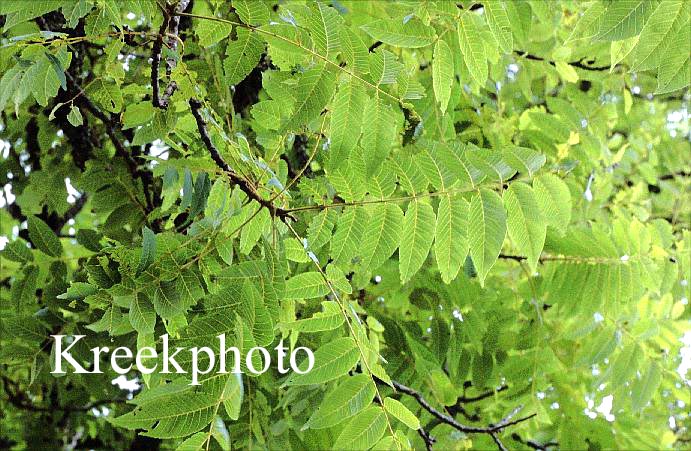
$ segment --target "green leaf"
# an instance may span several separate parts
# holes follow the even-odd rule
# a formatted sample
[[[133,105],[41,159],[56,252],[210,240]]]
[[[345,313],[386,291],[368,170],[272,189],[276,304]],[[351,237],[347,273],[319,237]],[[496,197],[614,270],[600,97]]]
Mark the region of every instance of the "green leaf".
[[[368,449],[378,442],[385,432],[387,422],[386,415],[381,407],[370,406],[358,414],[345,426],[333,445],[334,449],[350,450],[361,449]]]
[[[370,210],[369,221],[367,225],[367,232],[363,237],[360,247],[363,255],[362,263],[362,267],[372,271],[376,270],[387,260],[392,256],[399,244],[401,239],[401,232],[404,214],[398,205],[392,204],[383,204],[381,205],[373,205]]]
[[[390,152],[392,147],[395,143],[396,135],[396,118],[390,106],[377,97],[372,97],[366,103],[363,114],[365,121],[363,126],[361,144],[363,151],[363,157],[365,164],[366,176],[371,177],[377,174]]]
[[[146,296],[141,293],[135,293],[132,297],[128,315],[130,323],[137,332],[141,334],[153,334],[156,321],[156,314],[152,303]]]
[[[430,153],[435,162],[436,166],[443,167],[448,170],[451,174],[460,184],[459,188],[469,188],[474,187],[473,178],[468,167],[465,162],[461,150],[457,148],[452,148],[444,144],[436,143]]]
[[[326,244],[331,238],[333,229],[337,219],[337,215],[333,209],[325,209],[315,216],[310,223],[307,234],[308,244],[308,248],[313,251],[316,251]]]
[[[207,426],[213,418],[219,403],[218,397],[207,393],[202,392],[191,394],[185,393],[173,394],[160,399],[155,399],[137,406],[133,411],[110,420],[113,425],[129,429],[146,429],[144,435],[156,438],[168,438],[185,437]]]
[[[3,32],[6,33],[16,25],[42,15],[59,8],[63,2],[62,0],[50,0],[32,1],[30,4],[23,0],[4,0],[7,2],[7,6],[6,10],[8,13],[3,26]]]
[[[427,180],[434,188],[440,192],[446,192],[456,180],[456,177],[452,174],[444,160],[443,155],[436,151],[442,145],[435,145],[431,149],[420,152],[414,155],[414,161]]]
[[[297,130],[319,114],[331,98],[333,92],[335,87],[335,74],[324,64],[319,64],[305,72],[301,77],[295,90],[296,103],[293,109],[292,117],[285,123],[281,129],[281,133],[291,130]]]
[[[595,36],[598,32],[606,10],[606,5],[599,2],[593,3],[585,10],[573,29],[565,44],[571,43],[574,41],[589,40]]]
[[[668,58],[667,51],[671,42],[684,28],[688,28],[689,14],[688,3],[681,0],[662,0],[643,27],[637,44],[633,52],[633,63],[630,71],[648,70],[655,69]],[[674,49],[670,49],[675,53]]]
[[[426,25],[416,17],[406,21],[398,19],[379,19],[362,26],[362,30],[364,31],[374,39],[393,46],[404,48],[416,48],[428,46],[433,43],[436,36],[435,30],[430,26]]]
[[[567,124],[554,115],[536,111],[528,113],[531,121],[537,128],[556,143],[566,143],[570,135],[570,130]]]
[[[420,427],[420,422],[418,418],[404,405],[400,401],[387,397],[384,401],[384,407],[387,412],[402,422],[411,429],[417,431]]]
[[[198,44],[202,47],[206,48],[214,45],[228,36],[229,36],[232,31],[232,25],[225,22],[205,20],[201,20],[194,26],[194,30],[199,39]]]
[[[690,57],[691,49],[691,26],[689,26],[689,20],[687,20],[680,30],[670,40],[669,49],[664,58],[660,63],[658,71],[658,85],[655,93],[658,94],[673,92],[688,86],[691,81]],[[687,13],[687,18],[691,15]]]
[[[115,1],[108,0],[98,2],[98,7],[87,17],[84,29],[87,35],[97,35],[109,32],[112,24],[120,27],[120,15],[119,6]]]
[[[176,451],[200,451],[208,440],[209,438],[206,432],[200,432],[191,436],[182,442],[176,449]]]
[[[507,223],[509,236],[520,253],[528,257],[528,263],[533,273],[536,271],[538,261],[544,245],[547,224],[543,216],[532,188],[526,184],[515,181],[504,194],[504,204],[509,217]]]
[[[361,207],[348,207],[341,215],[335,232],[330,243],[330,253],[335,263],[346,265],[350,264],[357,255],[362,255],[361,241],[365,235],[366,226],[368,222],[368,215],[366,210]]]
[[[532,149],[514,146],[506,150],[504,158],[511,167],[513,169],[519,173],[528,175],[529,177],[533,177],[538,170],[546,163],[546,156]]]
[[[59,82],[60,86],[63,90],[67,90],[66,78],[63,66],[61,61],[55,56],[49,52],[45,52],[45,55],[49,60]]]
[[[483,4],[485,14],[489,27],[498,43],[500,48],[503,53],[509,53],[513,51],[513,35],[511,29],[511,24],[508,15],[506,11],[506,7],[503,1],[490,1],[484,4]]]
[[[332,263],[327,266],[326,271],[326,276],[329,283],[334,290],[339,291],[346,294],[352,294],[352,288],[349,281],[346,277],[342,270],[336,265],[336,264]]]
[[[122,116],[123,122],[123,129],[127,129],[132,128],[149,123],[154,118],[155,110],[150,100],[137,103],[129,104]]]
[[[347,378],[326,395],[319,406],[311,416],[303,428],[320,429],[328,428],[336,425],[358,413],[371,404],[375,394],[375,386],[370,376],[361,373]]]
[[[23,273],[23,277],[12,284],[11,297],[15,306],[17,306],[16,311],[20,312],[26,308],[29,308],[36,303],[36,292],[39,273],[39,267],[32,265],[24,267]]]
[[[338,305],[335,301],[324,301],[322,304],[324,311],[315,313],[312,317],[295,321],[279,324],[281,326],[297,332],[303,332],[312,333],[335,329],[342,325],[344,321],[343,314]]]
[[[636,46],[639,41],[639,36],[634,36],[624,40],[612,42],[610,46],[611,61],[610,64],[610,72],[613,72],[618,63],[625,59]],[[574,82],[578,80],[577,74]],[[576,69],[571,69],[574,70],[574,74]]]
[[[344,375],[356,364],[360,357],[360,353],[353,339],[348,337],[333,340],[320,347],[314,354],[314,366],[310,372],[306,372],[307,364],[306,358],[298,367],[305,374],[293,373],[283,385],[286,386],[321,384],[337,378]]]
[[[404,66],[399,62],[394,54],[384,49],[376,51],[374,54],[370,54],[370,71],[371,77],[375,82],[377,86],[396,83],[399,76],[404,71]]]
[[[34,316],[15,316],[4,319],[4,325],[6,328],[3,332],[3,334],[7,333],[14,338],[18,338],[35,341],[37,343],[39,343],[46,338],[46,327]]]
[[[65,293],[64,293],[56,297],[59,299],[68,300],[78,300],[94,294],[98,291],[98,288],[90,284],[81,282],[72,282],[70,286]]]
[[[448,284],[456,277],[469,251],[468,237],[467,236],[469,203],[461,197],[446,195],[440,197],[436,221],[434,250],[437,263],[443,281]]]
[[[308,26],[315,45],[315,51],[330,60],[338,52],[340,45],[340,32],[342,23],[342,19],[335,8],[327,6],[320,2],[311,4],[310,13],[308,16]]]
[[[142,244],[142,249],[139,262],[136,273],[137,277],[143,272],[154,262],[156,255],[156,235],[149,228],[145,226],[142,232],[143,239]]]
[[[406,155],[390,160],[398,177],[398,183],[405,192],[411,195],[416,195],[416,194],[427,191],[428,182],[427,178],[423,173],[417,162],[410,155]]]
[[[465,64],[474,80],[483,87],[488,76],[488,68],[484,45],[482,41],[481,32],[479,24],[480,20],[474,13],[463,13],[460,18],[457,25],[457,32],[460,49],[464,59]]]
[[[254,0],[233,0],[232,4],[241,20],[246,24],[255,26],[264,24],[269,21],[269,11],[267,7],[263,2]]]
[[[638,411],[644,408],[652,398],[662,382],[662,375],[660,369],[660,365],[657,361],[652,360],[649,365],[647,370],[633,382],[632,387],[631,401],[633,410]]]
[[[328,168],[335,171],[347,158],[355,148],[360,137],[362,126],[362,116],[367,99],[364,87],[359,83],[351,79],[347,79],[339,87],[338,91],[333,100],[330,133],[331,143],[329,150]]]
[[[399,267],[401,283],[407,283],[423,264],[427,258],[434,236],[434,232],[436,220],[433,209],[430,205],[415,199],[409,203],[404,219],[399,252]]]
[[[38,61],[27,70],[24,82],[29,84],[31,92],[38,103],[42,106],[46,106],[51,98],[56,96],[61,86],[61,81],[64,76],[62,68],[63,63],[69,64],[69,55],[64,49],[58,53],[59,59],[45,51]],[[58,70],[62,77],[57,76]],[[56,64],[62,67],[56,69]]]
[[[569,83],[576,83],[579,79],[578,73],[576,71],[573,66],[569,64],[562,61],[556,61],[555,64],[555,68],[561,78],[565,81]]]
[[[71,124],[76,127],[82,125],[83,123],[83,118],[79,109],[73,105],[70,108],[70,112],[68,113],[67,118],[70,123]]]
[[[436,100],[443,115],[446,111],[451,93],[451,87],[454,81],[453,58],[451,50],[444,40],[439,39],[435,45],[432,66],[433,87]]]
[[[285,299],[307,299],[325,296],[330,292],[329,288],[322,275],[318,272],[303,272],[287,280],[284,296]]]
[[[87,15],[91,11],[92,5],[86,0],[78,0],[71,2],[63,3],[62,7],[62,11],[63,15],[67,21],[70,28],[74,28],[78,23],[79,19]]]
[[[227,378],[221,398],[226,412],[232,421],[239,419],[244,393],[244,386],[241,373],[232,373]]]
[[[76,236],[77,242],[86,248],[94,252],[98,252],[101,250],[101,246],[100,241],[104,236],[98,232],[94,230],[86,229],[81,229],[77,231]]]
[[[496,261],[500,252],[506,233],[506,214],[501,199],[496,192],[484,188],[472,196],[469,209],[469,222],[468,235],[470,254],[476,270],[481,285],[484,286],[485,279],[489,271]]]
[[[152,300],[156,313],[164,319],[170,319],[175,317],[184,313],[187,307],[183,301],[182,297],[177,288],[175,281],[169,282],[161,282],[154,292],[154,296]]]
[[[35,216],[30,216],[27,220],[29,235],[32,242],[37,248],[49,256],[58,257],[62,255],[63,249],[62,245],[58,237],[44,221]]]
[[[5,247],[0,254],[4,258],[17,262],[21,263],[25,263],[33,261],[33,255],[31,251],[27,246],[27,243],[21,239],[17,239],[17,240],[9,242]]]
[[[240,28],[236,29],[237,39],[229,42],[226,51],[226,57],[223,65],[225,76],[225,82],[230,85],[236,85],[246,77],[258,63],[265,48],[264,42],[258,37],[256,33]]]
[[[571,196],[567,185],[559,178],[552,174],[545,174],[534,179],[533,184],[536,199],[545,219],[548,225],[553,227],[563,235],[571,220]]]
[[[615,41],[625,39],[633,36],[639,34],[655,6],[655,2],[651,0],[621,0],[614,2],[610,2],[603,16],[598,33],[594,38],[600,40]]]
[[[0,111],[4,110],[7,103],[11,98],[16,98],[16,93],[22,82],[25,73],[21,66],[17,64],[6,70],[0,81]]]
[[[344,27],[341,31],[340,41],[341,49],[341,54],[346,62],[346,66],[354,73],[360,75],[369,72],[369,64],[367,48],[360,37],[349,28]]]
[[[117,83],[107,81],[103,79],[97,79],[86,88],[86,92],[89,99],[94,101],[109,112],[118,113],[122,110],[123,104],[123,96],[120,87]]]

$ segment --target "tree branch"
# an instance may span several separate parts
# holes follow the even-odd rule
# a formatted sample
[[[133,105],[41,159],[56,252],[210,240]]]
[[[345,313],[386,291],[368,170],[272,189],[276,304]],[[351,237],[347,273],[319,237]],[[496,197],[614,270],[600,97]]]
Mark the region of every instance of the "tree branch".
[[[5,392],[7,395],[7,400],[14,406],[19,409],[35,412],[52,412],[56,410],[63,412],[87,412],[94,408],[107,404],[116,403],[125,403],[128,399],[107,399],[91,402],[83,406],[67,407],[69,406],[54,406],[46,407],[34,405],[26,394],[19,389],[19,384],[15,382],[3,375],[1,378],[5,386]]]
[[[206,122],[201,113],[202,104],[198,100],[193,98],[189,102],[192,113],[195,118],[200,135],[204,144],[216,165],[224,171],[228,176],[233,184],[237,185],[250,199],[259,203],[263,208],[267,208],[273,217],[278,217],[284,221],[288,218],[294,219],[288,210],[275,206],[270,200],[264,199],[250,183],[244,178],[239,175],[224,161],[215,145],[213,143],[208,133]]]
[[[433,437],[421,426],[417,431],[423,440],[425,444],[427,451],[431,451],[434,443],[436,442],[436,439]]]
[[[151,81],[153,94],[152,101],[155,108],[167,109],[170,98],[177,89],[176,81],[170,80],[162,95],[160,94],[159,79],[159,69],[162,56],[162,52],[164,41],[167,48],[173,53],[177,51],[180,19],[180,15],[188,6],[191,0],[180,0],[177,4],[172,5],[168,4],[165,9],[162,8],[164,18],[155,41],[152,47],[152,58]],[[169,79],[177,63],[175,56],[166,56],[166,75]]]
[[[503,444],[498,437],[496,433],[492,432],[494,433],[490,433],[490,435],[493,440],[497,446],[500,451],[508,451],[508,450]]]
[[[677,177],[691,177],[691,172],[681,171],[680,171],[673,173],[669,174],[665,174],[661,176],[658,177],[658,180],[669,180],[674,179]]]
[[[463,396],[459,397],[456,404],[468,403],[475,402],[483,400],[503,391],[508,390],[508,385],[503,385],[495,390],[486,392],[479,395],[469,397]]]
[[[464,409],[463,404],[471,403],[481,401],[510,388],[506,385],[502,385],[497,389],[492,391],[488,391],[475,396],[462,396],[458,398],[456,404],[446,407],[445,409],[450,415],[454,416],[459,413],[463,415],[467,419],[471,421],[479,421],[480,417],[476,414],[470,414]]]
[[[83,90],[68,71],[66,75],[75,88],[80,94],[76,99],[76,101],[104,124],[106,133],[113,145],[118,156],[123,159],[132,177],[141,179],[146,203],[145,212],[149,213],[154,210],[155,206],[151,198],[151,194],[150,190],[153,185],[153,177],[150,171],[140,169],[137,161],[126,148],[117,134],[118,119],[103,112],[88,98]]]
[[[559,442],[552,441],[542,444],[534,440],[529,439],[524,441],[517,433],[513,433],[511,436],[512,439],[533,449],[540,451],[547,451],[551,447],[557,447]]]
[[[527,257],[523,256],[516,255],[500,254],[499,254],[498,258],[502,259],[518,261],[519,262],[527,260]]]
[[[429,404],[429,403],[419,392],[396,381],[392,381],[393,386],[397,391],[412,397],[417,401],[419,405],[443,423],[447,424],[464,433],[479,433],[492,435],[500,432],[507,427],[518,424],[536,416],[536,414],[532,414],[513,421],[510,420],[524,407],[520,405],[497,423],[491,424],[486,427],[471,426],[460,423],[454,418],[439,411]],[[383,381],[375,377],[375,381],[380,384],[389,385]]]
[[[580,69],[592,71],[604,71],[609,70],[612,66],[589,66],[583,63],[583,60],[566,63],[572,66]],[[546,59],[529,53],[521,50],[514,50],[515,54],[529,60],[546,62],[552,66],[556,66],[556,62],[551,60]]]

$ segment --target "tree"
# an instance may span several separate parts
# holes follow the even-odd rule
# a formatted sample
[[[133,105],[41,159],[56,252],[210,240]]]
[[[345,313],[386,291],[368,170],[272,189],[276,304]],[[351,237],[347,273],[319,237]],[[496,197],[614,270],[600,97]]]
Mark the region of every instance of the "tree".
[[[0,109],[2,209],[1,324],[1,446],[18,448],[223,449],[651,449],[684,447],[689,440],[689,362],[679,352],[691,346],[688,303],[691,276],[689,104],[691,4],[682,0],[570,1],[302,2],[194,0],[4,0],[1,4]],[[220,348],[215,336],[223,333],[241,350],[278,344],[315,349],[315,368],[305,375],[208,373],[196,387],[188,374],[130,373],[138,387],[127,392],[111,382],[119,375],[90,351],[93,346],[159,347],[166,333],[175,346]],[[55,335],[85,337],[71,352],[86,369],[102,366],[99,374],[52,373],[56,353]]]

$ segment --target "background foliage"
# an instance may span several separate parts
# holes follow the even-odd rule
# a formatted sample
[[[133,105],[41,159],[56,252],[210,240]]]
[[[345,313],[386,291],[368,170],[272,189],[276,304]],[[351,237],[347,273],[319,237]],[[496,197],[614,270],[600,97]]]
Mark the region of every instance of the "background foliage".
[[[176,4],[138,0],[6,0],[1,2],[0,105],[2,209],[2,340],[1,446],[23,448],[116,448],[425,449],[641,449],[682,448],[689,439],[689,385],[680,337],[690,346],[688,299],[691,259],[689,176],[691,169],[688,114],[690,3],[682,0],[335,2],[182,0]],[[51,375],[52,334],[83,334],[87,343],[75,353],[88,366],[91,346],[160,346],[156,337],[168,332],[177,346],[218,346],[214,336],[224,331],[240,349],[274,345],[281,339],[316,349],[317,365],[309,375],[212,375],[196,388],[184,376],[136,375],[140,387],[128,392],[111,383],[115,373]]]

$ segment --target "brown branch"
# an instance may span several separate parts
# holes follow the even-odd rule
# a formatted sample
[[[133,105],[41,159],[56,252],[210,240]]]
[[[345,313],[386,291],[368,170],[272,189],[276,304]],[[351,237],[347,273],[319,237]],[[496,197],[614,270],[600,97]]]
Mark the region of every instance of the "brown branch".
[[[518,442],[538,451],[547,451],[551,447],[557,447],[559,442],[552,441],[542,444],[534,440],[529,439],[524,441],[517,433],[512,433],[511,437],[514,441]]]
[[[177,51],[180,19],[180,13],[184,12],[191,0],[181,0],[175,5],[168,4],[166,8],[162,8],[164,18],[155,41],[152,47],[152,67],[151,71],[152,97],[152,102],[155,108],[167,109],[170,98],[177,89],[176,81],[170,80],[162,95],[160,94],[159,79],[159,70],[164,42],[167,48],[173,53]],[[166,56],[166,75],[169,79],[177,63],[175,56]]]
[[[71,219],[77,216],[81,211],[86,203],[88,199],[88,195],[84,192],[68,209],[63,216],[58,219],[55,224],[57,229],[56,232],[59,232],[66,223]]]
[[[393,386],[397,391],[412,397],[417,401],[419,405],[443,423],[447,424],[464,433],[479,433],[492,435],[500,432],[507,427],[518,424],[536,416],[536,414],[532,414],[513,421],[510,420],[521,410],[523,406],[518,407],[497,423],[482,427],[466,425],[459,422],[454,418],[439,411],[429,404],[429,403],[419,392],[396,381],[392,381]],[[389,385],[383,381],[375,377],[377,383]]]
[[[247,194],[248,198],[257,202],[264,208],[267,208],[273,217],[278,217],[284,221],[288,218],[294,219],[288,210],[275,206],[273,202],[262,197],[257,191],[247,180],[236,173],[223,159],[215,145],[213,143],[208,132],[206,122],[201,113],[202,104],[197,99],[191,98],[189,103],[192,113],[196,121],[198,130],[201,136],[203,142],[217,166],[227,174],[233,184],[237,185],[241,190]]]
[[[427,451],[431,451],[434,443],[436,442],[436,439],[429,434],[423,427],[420,427],[417,431],[423,440],[424,443]]]
[[[126,148],[117,134],[116,128],[118,125],[118,120],[105,114],[97,107],[83,94],[77,99],[87,110],[104,124],[105,130],[116,151],[116,155],[123,159],[132,177],[141,179],[146,203],[145,212],[149,213],[154,210],[155,206],[153,204],[150,193],[150,189],[153,183],[153,178],[150,172],[139,169],[139,164]]]
[[[5,392],[7,396],[7,401],[19,409],[35,412],[51,412],[55,411],[68,412],[87,412],[94,408],[104,405],[114,403],[125,403],[128,399],[107,399],[95,401],[82,406],[68,407],[70,406],[53,406],[47,407],[34,405],[27,395],[19,389],[19,384],[5,376],[0,376],[5,386]]]
[[[142,207],[147,214],[156,209],[151,197],[151,189],[153,185],[153,177],[150,171],[140,169],[137,161],[126,148],[117,133],[119,122],[116,117],[108,115],[100,110],[86,95],[86,94],[71,74],[67,71],[66,76],[80,95],[75,99],[80,105],[103,123],[106,133],[113,145],[118,156],[123,159],[132,177],[141,179],[146,203],[146,207]]]
[[[501,385],[498,389],[491,391],[486,392],[479,395],[469,397],[463,396],[459,397],[456,404],[468,403],[475,402],[483,400],[503,391],[508,390],[508,385]]]
[[[580,69],[592,71],[604,71],[609,70],[611,66],[589,66],[583,63],[583,60],[566,63],[572,66]],[[529,53],[521,50],[514,50],[514,53],[519,56],[529,60],[546,62],[552,66],[556,66],[556,62],[551,60],[546,59]]]
[[[691,172],[682,171],[678,171],[678,172],[663,175],[658,178],[658,180],[669,180],[674,179],[677,177],[691,177]]]
[[[500,451],[508,451],[508,447],[507,449],[498,437],[496,433],[493,432],[489,434],[497,446]]]
[[[500,254],[499,254],[498,258],[502,259],[518,261],[519,262],[527,260],[527,257],[523,256],[516,255]]]
[[[476,414],[469,414],[462,405],[464,404],[478,402],[493,396],[496,394],[509,389],[508,385],[502,385],[497,389],[492,391],[488,391],[475,396],[463,396],[459,397],[454,405],[445,407],[446,412],[453,416],[460,413],[469,421],[479,421],[480,417]]]

